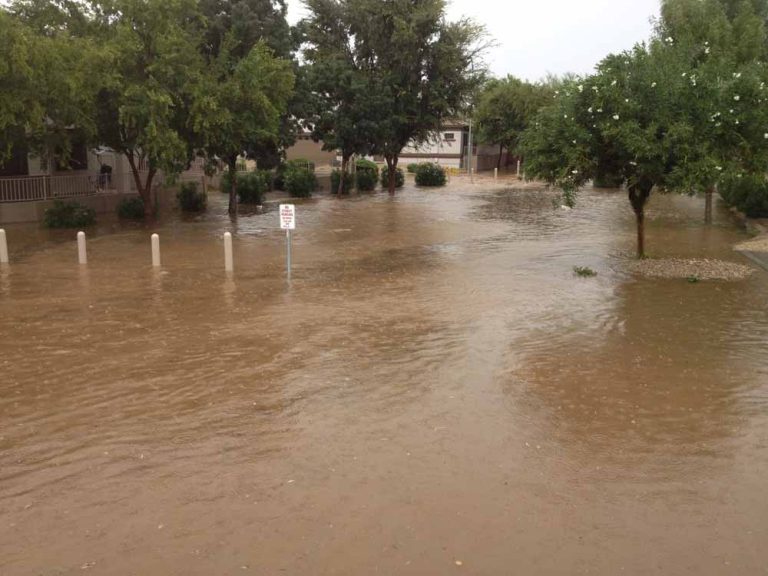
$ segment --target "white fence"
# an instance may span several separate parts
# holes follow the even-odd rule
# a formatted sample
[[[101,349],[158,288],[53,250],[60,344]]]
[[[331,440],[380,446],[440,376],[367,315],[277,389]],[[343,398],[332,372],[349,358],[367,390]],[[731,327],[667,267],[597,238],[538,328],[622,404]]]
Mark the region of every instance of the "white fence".
[[[31,176],[4,178],[0,178],[0,202],[22,202],[61,198],[72,198],[92,195],[98,193],[98,177],[87,174],[78,174],[76,175],[48,176]]]

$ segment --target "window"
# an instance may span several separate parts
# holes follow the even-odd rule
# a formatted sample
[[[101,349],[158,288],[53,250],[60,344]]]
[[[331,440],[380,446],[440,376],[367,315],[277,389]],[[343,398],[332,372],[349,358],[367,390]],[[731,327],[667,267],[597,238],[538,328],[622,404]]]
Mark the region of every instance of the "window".
[[[455,133],[451,132],[444,134],[444,140],[447,141],[455,141]]]

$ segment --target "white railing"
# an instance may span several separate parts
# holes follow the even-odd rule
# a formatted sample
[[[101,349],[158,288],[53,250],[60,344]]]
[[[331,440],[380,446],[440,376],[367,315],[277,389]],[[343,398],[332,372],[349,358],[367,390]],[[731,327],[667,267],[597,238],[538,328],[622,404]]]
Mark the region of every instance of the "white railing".
[[[28,176],[26,177],[0,178],[0,202],[19,202],[26,201],[43,200],[49,197],[49,176]]]

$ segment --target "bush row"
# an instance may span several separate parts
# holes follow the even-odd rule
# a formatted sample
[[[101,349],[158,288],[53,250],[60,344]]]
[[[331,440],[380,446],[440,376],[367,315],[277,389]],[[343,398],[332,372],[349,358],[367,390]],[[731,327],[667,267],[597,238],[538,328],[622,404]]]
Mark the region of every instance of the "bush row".
[[[768,217],[768,183],[763,175],[744,175],[740,178],[735,176],[723,180],[718,187],[719,193],[728,204],[735,207],[749,217],[756,218]]]

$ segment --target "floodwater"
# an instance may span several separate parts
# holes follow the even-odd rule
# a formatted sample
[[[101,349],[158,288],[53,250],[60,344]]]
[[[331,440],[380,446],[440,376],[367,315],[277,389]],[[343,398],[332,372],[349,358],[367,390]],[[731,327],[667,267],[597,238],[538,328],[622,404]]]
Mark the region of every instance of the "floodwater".
[[[634,224],[623,193],[584,191],[575,211],[555,210],[547,193],[454,185],[448,189],[309,201],[299,205],[291,287],[283,279],[284,240],[274,211],[244,216],[232,226],[218,197],[208,216],[149,229],[108,224],[90,234],[88,267],[78,268],[73,232],[49,234],[28,226],[7,227],[13,264],[0,270],[0,575],[331,575],[768,574],[768,273],[760,269],[744,282],[690,282],[636,278],[624,267],[634,248]],[[714,226],[704,228],[702,200],[656,195],[649,208],[648,247],[653,256],[703,256],[748,263],[730,247],[746,238],[721,208]],[[235,276],[224,276],[221,234],[230,229],[235,237]],[[161,234],[163,271],[151,270],[149,233]],[[576,265],[597,269],[596,279],[578,279],[571,270]]]

